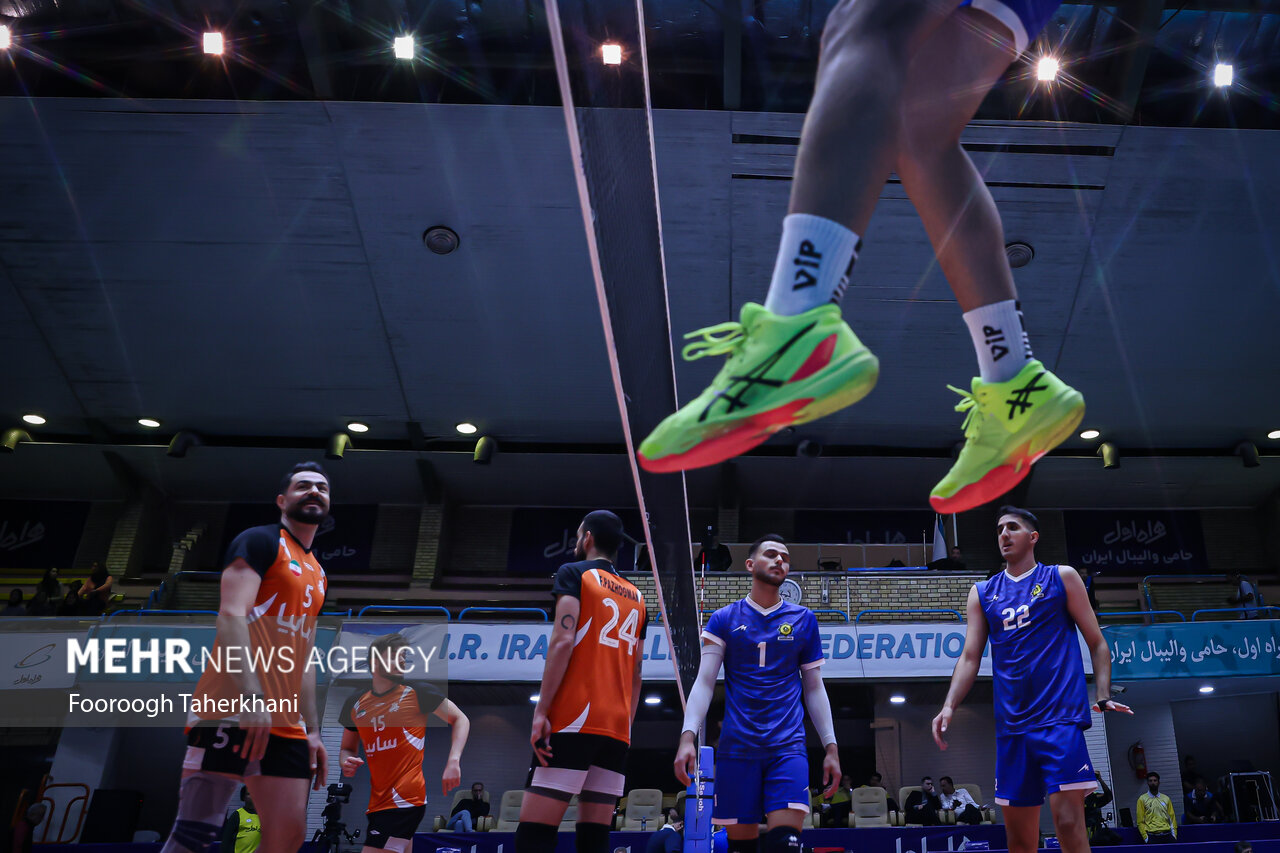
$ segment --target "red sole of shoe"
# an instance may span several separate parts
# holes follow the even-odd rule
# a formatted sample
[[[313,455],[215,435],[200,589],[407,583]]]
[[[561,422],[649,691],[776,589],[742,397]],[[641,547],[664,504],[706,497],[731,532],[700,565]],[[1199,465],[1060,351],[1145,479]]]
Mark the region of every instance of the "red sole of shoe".
[[[810,397],[793,401],[784,406],[756,415],[718,434],[711,435],[683,454],[674,454],[653,459],[637,454],[641,467],[652,473],[670,473],[714,465],[737,456],[765,442],[776,432],[794,423],[796,414],[813,402]]]
[[[977,482],[965,487],[949,498],[930,497],[931,507],[940,514],[948,514],[964,512],[994,500],[1017,486],[1030,472],[1032,465],[1045,455],[1048,450],[1030,456],[1023,447],[1014,457],[1015,464],[1007,464],[994,468],[983,478]]]

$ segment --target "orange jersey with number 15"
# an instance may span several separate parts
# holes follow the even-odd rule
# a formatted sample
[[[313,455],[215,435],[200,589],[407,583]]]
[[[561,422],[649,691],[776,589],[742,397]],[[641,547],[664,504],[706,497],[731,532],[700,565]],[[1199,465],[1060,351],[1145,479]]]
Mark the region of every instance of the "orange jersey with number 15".
[[[553,732],[574,732],[603,735],[629,743],[634,670],[646,632],[647,615],[642,593],[628,581],[618,576],[612,565],[606,560],[590,560],[561,566],[556,575],[552,592],[554,596],[570,595],[580,600],[580,611],[572,653],[562,682],[551,704],[548,716]]]

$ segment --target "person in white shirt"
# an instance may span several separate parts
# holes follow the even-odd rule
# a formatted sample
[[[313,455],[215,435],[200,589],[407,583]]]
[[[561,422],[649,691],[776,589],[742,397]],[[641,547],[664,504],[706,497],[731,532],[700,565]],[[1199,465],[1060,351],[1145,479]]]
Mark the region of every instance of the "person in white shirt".
[[[1242,617],[1246,619],[1258,618],[1259,614],[1257,607],[1259,600],[1256,585],[1246,576],[1237,572],[1229,572],[1227,581],[1237,589],[1234,596],[1228,598],[1228,602],[1234,606],[1242,607]]]
[[[982,817],[980,808],[966,789],[962,788],[957,789],[950,776],[941,776],[939,782],[939,798],[943,809],[955,812],[956,823],[977,824],[982,824]]]

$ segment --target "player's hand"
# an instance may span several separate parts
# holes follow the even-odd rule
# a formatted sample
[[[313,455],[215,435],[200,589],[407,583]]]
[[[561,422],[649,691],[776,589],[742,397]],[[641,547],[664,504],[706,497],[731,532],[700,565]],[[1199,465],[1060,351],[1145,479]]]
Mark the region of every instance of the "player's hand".
[[[944,751],[949,747],[943,736],[948,729],[952,718],[953,710],[945,705],[942,709],[935,717],[932,722],[932,731],[935,742],[940,750]]]
[[[693,739],[682,736],[674,762],[674,773],[684,786],[688,786],[697,770],[697,762],[698,748]]]
[[[461,777],[460,764],[458,760],[450,760],[446,764],[442,779],[442,792],[446,795],[459,786]]]
[[[824,798],[832,797],[838,788],[842,773],[837,750],[834,744],[828,748],[823,761],[823,772]]]
[[[312,790],[318,791],[323,788],[327,777],[327,750],[320,738],[318,730],[307,735],[310,761],[310,768],[314,778]]]
[[[249,711],[240,715],[238,726],[245,734],[245,738],[235,752],[242,757],[249,761],[259,761],[264,756],[268,745],[272,723],[270,713]]]
[[[348,756],[342,760],[341,769],[344,777],[351,777],[355,775],[359,767],[365,764],[363,759],[356,756]]]
[[[1133,715],[1132,709],[1128,706],[1118,702],[1113,699],[1105,699],[1099,698],[1091,707],[1092,711],[1100,713],[1107,712],[1118,712]]]
[[[551,726],[545,713],[535,710],[530,739],[536,756],[542,766],[547,766],[552,753],[549,741],[551,733]]]

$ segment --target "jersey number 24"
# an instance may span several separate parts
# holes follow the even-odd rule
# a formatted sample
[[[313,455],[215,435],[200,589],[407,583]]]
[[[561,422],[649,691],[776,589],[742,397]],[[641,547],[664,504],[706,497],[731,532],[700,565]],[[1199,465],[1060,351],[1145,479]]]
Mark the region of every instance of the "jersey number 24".
[[[601,645],[616,648],[620,648],[620,640],[628,643],[628,654],[633,655],[639,639],[637,631],[640,611],[633,609],[629,612],[618,631],[616,636],[610,636],[610,632],[618,623],[620,616],[620,610],[616,600],[605,596],[601,601],[611,612],[611,617],[600,630],[598,640]]]

